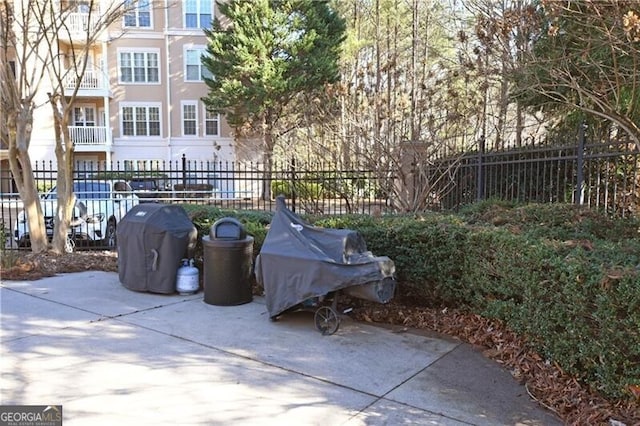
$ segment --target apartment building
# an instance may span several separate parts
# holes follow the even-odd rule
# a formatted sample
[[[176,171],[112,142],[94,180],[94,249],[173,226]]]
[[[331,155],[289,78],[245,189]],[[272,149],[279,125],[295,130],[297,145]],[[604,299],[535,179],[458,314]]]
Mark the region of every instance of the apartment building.
[[[79,83],[80,89],[74,104],[69,131],[75,146],[75,158],[81,167],[100,161],[121,162],[120,166],[135,169],[149,168],[152,163],[179,160],[184,154],[189,160],[212,161],[235,160],[234,144],[231,130],[220,115],[207,111],[201,99],[209,91],[202,78],[208,74],[201,64],[200,57],[206,47],[206,38],[201,28],[209,27],[215,15],[215,0],[131,0],[132,9],[109,27],[91,47],[85,75]],[[49,108],[38,108],[30,152],[33,160],[55,159]],[[79,0],[70,4],[76,9],[68,17],[71,30],[63,37],[60,51],[68,57],[73,45],[78,46],[86,36],[86,28],[91,26],[86,2]],[[77,82],[71,78],[67,83],[67,90],[72,90]]]

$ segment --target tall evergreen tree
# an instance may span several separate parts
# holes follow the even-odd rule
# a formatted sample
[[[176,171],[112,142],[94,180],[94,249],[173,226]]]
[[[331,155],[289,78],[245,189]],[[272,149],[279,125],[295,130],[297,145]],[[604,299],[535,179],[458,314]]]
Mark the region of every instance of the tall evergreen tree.
[[[212,75],[204,80],[209,88],[209,94],[203,100],[212,111],[223,113],[230,124],[237,132],[248,129],[262,137],[265,166],[270,167],[272,152],[278,136],[284,131],[280,121],[285,117],[293,102],[303,96],[322,92],[326,84],[337,83],[340,77],[339,62],[341,44],[345,37],[345,22],[332,8],[327,1],[307,0],[232,0],[217,4],[221,15],[215,19],[211,30],[205,31],[208,38],[208,46],[202,60],[205,67]]]

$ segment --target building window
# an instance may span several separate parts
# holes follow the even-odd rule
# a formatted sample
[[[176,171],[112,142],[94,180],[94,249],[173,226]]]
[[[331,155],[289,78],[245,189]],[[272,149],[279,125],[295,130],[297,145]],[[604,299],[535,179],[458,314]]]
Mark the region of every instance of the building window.
[[[124,15],[124,26],[128,28],[134,27],[135,28],[151,28],[151,0],[125,0],[125,6],[127,11]]]
[[[183,134],[185,136],[197,136],[197,110],[195,102],[186,102],[182,104],[182,112]]]
[[[86,1],[78,1],[75,3],[75,7],[71,10],[75,10],[75,12],[80,13],[86,14],[90,12],[91,8],[88,2]]]
[[[121,127],[123,136],[160,136],[160,106],[121,106],[121,117],[122,123]]]
[[[159,55],[157,52],[125,51],[119,54],[120,83],[159,83]]]
[[[127,171],[155,171],[164,170],[160,166],[164,163],[160,160],[124,160],[124,169]]]
[[[91,106],[76,106],[73,110],[73,126],[96,126],[95,109]]]
[[[185,28],[210,28],[212,19],[212,0],[184,0],[184,16]]]
[[[206,53],[204,47],[187,47],[184,54],[185,62],[185,81],[202,81],[206,78],[211,78],[212,74],[202,65],[201,56]]]
[[[218,113],[215,113],[209,110],[205,107],[204,109],[205,113],[205,136],[219,136],[219,131],[220,117]]]
[[[9,64],[13,77],[15,78],[16,76],[16,62],[10,59]]]

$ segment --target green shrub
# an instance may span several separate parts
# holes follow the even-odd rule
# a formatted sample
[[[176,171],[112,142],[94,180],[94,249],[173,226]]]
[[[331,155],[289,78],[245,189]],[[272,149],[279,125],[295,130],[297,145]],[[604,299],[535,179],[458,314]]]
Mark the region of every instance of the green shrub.
[[[333,196],[326,192],[322,184],[318,182],[306,181],[301,182],[296,182],[295,187],[296,191],[296,195],[300,198],[306,200],[317,200],[325,198],[330,198]]]
[[[389,256],[395,261],[401,290],[423,298],[419,304],[461,307],[505,322],[551,362],[556,362],[566,371],[611,398],[624,398],[628,385],[640,384],[640,221],[636,219],[612,219],[572,205],[524,205],[485,202],[470,207],[457,216],[435,215],[372,218],[353,216],[317,219],[315,223],[325,226],[357,229],[362,232],[369,247],[376,254]]]
[[[0,265],[1,269],[8,269],[14,266],[18,258],[17,252],[14,250],[7,250],[6,248],[11,238],[10,228],[5,227],[4,221],[0,219]]]
[[[203,236],[208,236],[214,223],[218,220],[227,217],[231,217],[236,219],[241,222],[248,235],[254,236],[254,258],[259,253],[267,233],[267,225],[271,223],[272,214],[264,212],[244,210],[224,209],[213,206],[207,206],[188,204],[182,204],[182,206],[188,214],[196,227],[198,234],[198,241],[195,256],[198,266],[201,261],[203,256],[202,245],[201,241]]]
[[[43,194],[46,193],[52,189],[56,184],[56,179],[49,181],[38,181],[37,184],[37,190],[39,194]]]
[[[454,303],[457,299],[453,292],[443,291],[446,287],[454,287],[460,278],[461,270],[460,253],[464,253],[465,234],[466,230],[452,218],[439,215],[384,216],[378,219],[367,216],[352,215],[335,218],[316,220],[315,224],[320,226],[355,229],[362,233],[369,250],[375,254],[389,256],[396,265],[397,277],[402,286],[408,291],[417,296],[430,305],[440,304],[449,302]]]
[[[474,224],[467,250],[467,262],[461,283],[474,296],[463,301],[469,308],[484,315],[501,319],[517,332],[528,338],[532,345],[549,359],[609,397],[622,398],[628,385],[640,383],[640,241],[638,237],[639,223],[637,219],[613,219],[570,205],[541,205],[511,206],[484,204],[462,214]]]
[[[323,186],[320,182],[310,181],[296,181],[293,185],[291,181],[279,180],[271,180],[271,192],[274,196],[283,195],[287,198],[293,198],[294,188],[296,197],[305,200],[316,200],[330,197],[331,195],[326,192]]]
[[[283,195],[287,198],[291,198],[293,193],[292,192],[291,185],[289,181],[279,180],[272,180],[270,184],[271,193],[275,197],[279,195]]]
[[[318,226],[353,229],[362,233],[370,251],[377,255],[389,256],[395,262],[400,292],[415,296],[415,304],[457,307],[502,320],[549,360],[610,398],[624,398],[627,386],[640,384],[640,219],[611,219],[571,205],[522,205],[486,202],[471,206],[457,215],[431,214],[372,217],[364,215],[330,217],[307,216],[303,218]],[[219,218],[229,216],[238,218],[255,238],[254,255],[258,255],[272,217],[270,213],[219,209],[215,207],[185,206],[202,236],[208,234],[211,225]]]

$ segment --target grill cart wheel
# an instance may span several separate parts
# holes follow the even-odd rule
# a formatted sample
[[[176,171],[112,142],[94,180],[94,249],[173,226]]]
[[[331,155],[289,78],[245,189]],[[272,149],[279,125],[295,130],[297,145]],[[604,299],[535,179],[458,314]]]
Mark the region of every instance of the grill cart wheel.
[[[315,322],[316,329],[322,333],[322,335],[331,335],[335,333],[338,329],[340,324],[340,319],[336,311],[332,307],[326,306],[322,306],[316,310],[314,318]]]

